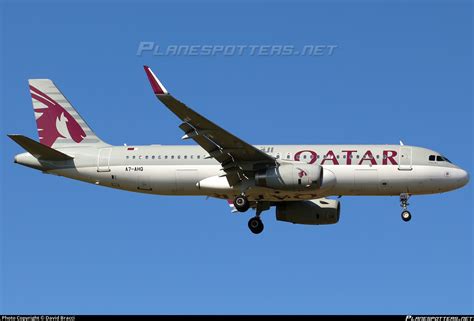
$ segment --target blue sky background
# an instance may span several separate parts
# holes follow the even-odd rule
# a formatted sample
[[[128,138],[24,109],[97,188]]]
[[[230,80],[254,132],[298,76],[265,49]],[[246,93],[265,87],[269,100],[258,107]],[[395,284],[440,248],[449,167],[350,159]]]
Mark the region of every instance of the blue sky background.
[[[410,223],[401,222],[398,197],[343,197],[340,223],[332,226],[300,226],[275,221],[274,211],[264,212],[265,232],[257,237],[249,232],[246,224],[251,214],[232,215],[223,201],[198,197],[149,196],[108,189],[41,173],[12,163],[14,154],[23,151],[4,135],[17,132],[38,139],[27,83],[28,78],[52,78],[99,136],[111,144],[182,144],[178,119],[155,100],[141,65],[150,64],[173,94],[228,130],[252,143],[279,144],[398,143],[423,146],[439,151],[472,174],[473,122],[472,2],[466,1],[421,1],[379,2],[372,1],[266,2],[165,2],[77,3],[9,1],[1,3],[1,272],[0,313],[106,313],[135,314],[216,313],[263,314],[446,313],[474,313],[472,184],[447,194],[412,197],[410,208],[414,217]],[[153,41],[161,45],[178,44],[288,44],[298,46],[309,44],[337,44],[333,56],[258,57],[254,56],[207,57],[135,55],[140,41]]]

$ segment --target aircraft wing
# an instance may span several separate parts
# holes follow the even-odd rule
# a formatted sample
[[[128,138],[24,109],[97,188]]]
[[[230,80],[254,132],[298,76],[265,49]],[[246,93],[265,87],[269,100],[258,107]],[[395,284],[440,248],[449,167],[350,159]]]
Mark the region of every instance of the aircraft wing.
[[[177,116],[181,119],[182,123],[179,127],[185,132],[183,139],[192,139],[209,153],[210,157],[214,158],[221,164],[230,185],[233,186],[242,181],[251,177],[256,170],[275,164],[276,160],[271,156],[249,144],[220,127],[184,104],[172,96],[161,83],[160,81],[148,66],[144,66],[145,71],[150,82],[152,88],[157,98],[173,112]]]

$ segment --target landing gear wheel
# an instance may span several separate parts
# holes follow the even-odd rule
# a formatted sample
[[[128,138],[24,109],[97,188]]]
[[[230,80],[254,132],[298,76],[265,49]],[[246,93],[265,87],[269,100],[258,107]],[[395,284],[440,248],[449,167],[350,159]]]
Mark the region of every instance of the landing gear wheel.
[[[408,199],[410,198],[410,194],[406,193],[401,193],[400,196],[400,206],[401,206],[403,210],[401,214],[402,220],[406,222],[407,222],[411,220],[411,214],[408,210]]]
[[[250,204],[246,196],[242,195],[239,195],[235,197],[233,203],[238,212],[244,212],[248,210],[250,206]]]
[[[263,231],[264,227],[263,223],[259,217],[254,217],[250,219],[248,223],[248,226],[252,233],[256,234],[260,234]]]
[[[402,220],[406,222],[410,221],[411,219],[411,214],[408,210],[404,210],[401,214]]]

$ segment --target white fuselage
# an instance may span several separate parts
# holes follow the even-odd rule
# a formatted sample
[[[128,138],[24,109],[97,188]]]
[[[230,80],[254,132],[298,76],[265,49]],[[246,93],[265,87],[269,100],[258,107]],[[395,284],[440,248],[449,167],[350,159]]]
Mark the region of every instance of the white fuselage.
[[[267,145],[257,147],[282,162],[288,161],[317,164],[323,167],[326,174],[321,188],[296,191],[280,190],[253,186],[251,181],[246,193],[250,199],[264,199],[270,201],[299,200],[313,199],[333,195],[398,195],[402,193],[417,194],[441,193],[461,187],[468,182],[468,173],[447,161],[430,161],[430,156],[440,154],[424,148],[408,146],[388,145]],[[153,145],[149,146],[114,146],[99,149],[73,147],[60,150],[74,157],[73,164],[40,163],[28,153],[17,155],[15,162],[28,166],[40,169],[46,172],[104,186],[131,191],[154,194],[173,195],[202,195],[230,199],[241,192],[239,188],[229,186],[219,163],[213,159],[199,146],[170,146]]]

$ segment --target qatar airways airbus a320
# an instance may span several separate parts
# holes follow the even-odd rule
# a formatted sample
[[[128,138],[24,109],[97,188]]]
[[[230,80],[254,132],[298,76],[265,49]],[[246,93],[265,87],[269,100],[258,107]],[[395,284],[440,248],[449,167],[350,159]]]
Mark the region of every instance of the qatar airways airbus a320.
[[[348,195],[398,195],[403,209],[401,216],[404,221],[409,221],[408,200],[411,195],[442,193],[463,187],[469,180],[468,173],[437,152],[426,148],[402,145],[251,145],[212,122],[176,99],[169,93],[149,67],[144,66],[146,74],[156,97],[183,122],[179,126],[184,132],[182,139],[192,139],[199,145],[193,146],[168,146],[160,145],[138,146],[113,146],[101,141],[50,79],[30,79],[29,84],[40,142],[21,135],[8,135],[28,152],[14,156],[16,163],[52,174],[113,188],[143,193],[167,195],[203,195],[228,200],[233,212],[244,212],[251,208],[257,213],[249,221],[248,226],[253,233],[261,233],[264,227],[259,214],[275,206],[277,220],[300,224],[316,225],[338,223],[340,215],[340,201],[326,197]]]

